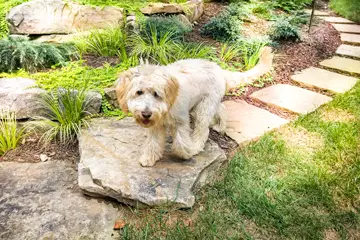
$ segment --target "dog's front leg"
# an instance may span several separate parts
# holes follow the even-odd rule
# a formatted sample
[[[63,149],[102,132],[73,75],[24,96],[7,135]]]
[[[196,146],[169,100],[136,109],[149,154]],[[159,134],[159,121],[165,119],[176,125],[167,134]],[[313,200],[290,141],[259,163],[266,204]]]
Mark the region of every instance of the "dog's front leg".
[[[157,161],[161,159],[162,156],[164,151],[166,138],[166,134],[165,127],[161,126],[155,126],[153,127],[148,129],[148,137],[147,139],[144,147],[145,149],[139,161],[142,166],[146,167],[150,167],[154,165]]]
[[[172,152],[179,157],[183,158],[184,159],[190,159],[195,153],[194,148],[193,150],[193,145],[190,133],[191,131],[190,125],[190,121],[187,121],[176,127],[172,133],[173,137]]]

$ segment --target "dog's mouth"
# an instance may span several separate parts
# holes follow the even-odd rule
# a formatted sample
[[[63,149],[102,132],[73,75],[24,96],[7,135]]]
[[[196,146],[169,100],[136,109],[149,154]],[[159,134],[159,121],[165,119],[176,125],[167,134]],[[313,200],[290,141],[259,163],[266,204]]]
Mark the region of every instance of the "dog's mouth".
[[[151,121],[148,119],[142,119],[141,121],[144,125],[148,125]]]

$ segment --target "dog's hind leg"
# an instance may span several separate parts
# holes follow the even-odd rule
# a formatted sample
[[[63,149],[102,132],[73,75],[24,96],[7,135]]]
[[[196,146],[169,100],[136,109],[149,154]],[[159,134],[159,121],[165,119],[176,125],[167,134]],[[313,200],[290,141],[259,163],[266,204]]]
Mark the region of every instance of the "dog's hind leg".
[[[217,112],[216,113],[213,119],[212,125],[212,129],[220,133],[224,133],[226,129],[227,115],[225,106],[221,103],[218,106]]]
[[[156,127],[149,128],[148,131],[148,137],[144,146],[146,148],[145,149],[142,155],[139,160],[140,164],[145,167],[149,167],[155,165],[155,164],[162,156],[164,151],[166,139],[166,132],[165,127],[161,126],[154,126]]]
[[[194,110],[194,130],[192,136],[192,138],[196,154],[202,151],[203,151],[204,147],[209,135],[209,128],[214,118],[218,112],[218,106],[219,104],[211,97],[207,97],[200,101]]]

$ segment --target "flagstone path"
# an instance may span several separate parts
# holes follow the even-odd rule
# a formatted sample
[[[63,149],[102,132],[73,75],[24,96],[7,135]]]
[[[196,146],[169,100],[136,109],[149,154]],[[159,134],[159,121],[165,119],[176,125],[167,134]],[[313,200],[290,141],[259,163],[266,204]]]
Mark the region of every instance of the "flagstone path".
[[[315,11],[316,16],[330,23],[340,32],[342,44],[336,51],[337,55],[319,63],[323,68],[310,67],[292,76],[290,79],[302,86],[311,87],[335,93],[343,93],[349,90],[356,84],[359,79],[360,71],[360,43],[360,25],[341,17],[332,17],[327,12]],[[247,104],[242,101],[236,101],[234,100],[225,102],[229,116],[228,123],[228,127],[226,133],[240,145],[258,138],[265,133],[287,123],[288,121],[278,116],[263,109]],[[282,84],[276,84],[260,90],[250,95],[253,100],[262,102],[263,104],[294,113],[301,114],[306,114],[316,110],[320,106],[332,100],[331,97],[301,87]],[[355,75],[354,78],[347,75]],[[306,12],[311,13],[311,9]]]

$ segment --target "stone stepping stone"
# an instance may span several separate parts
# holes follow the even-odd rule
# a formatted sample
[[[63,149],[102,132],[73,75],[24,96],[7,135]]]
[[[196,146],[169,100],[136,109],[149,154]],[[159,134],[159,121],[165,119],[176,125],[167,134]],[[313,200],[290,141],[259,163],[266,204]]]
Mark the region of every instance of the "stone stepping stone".
[[[1,191],[0,196],[0,239],[111,239],[120,239],[119,232],[113,230],[114,222],[119,218],[123,217],[121,212],[108,201],[102,201],[98,199],[90,199],[84,196],[82,192],[77,186],[77,172],[72,163],[68,163],[63,161],[52,161],[37,163],[0,162],[0,187]]]
[[[330,16],[330,15],[329,13],[317,10],[315,10],[314,13],[315,16]],[[306,9],[305,12],[309,14],[313,13],[312,12],[312,9]]]
[[[278,84],[266,88],[256,92],[250,95],[251,98],[258,100],[266,104],[274,106],[296,113],[302,114],[306,114],[311,112],[315,110],[320,106],[332,100],[332,98],[326,96],[318,93],[313,92],[308,90],[293,86],[284,84]]]
[[[334,56],[333,58],[325,60],[319,63],[322,65],[322,66],[350,73],[360,74],[360,61],[347,58]]]
[[[336,54],[341,55],[347,56],[351,57],[360,58],[360,46],[354,46],[342,44],[343,45],[340,45],[336,52]]]
[[[192,207],[195,202],[194,190],[196,191],[206,183],[208,179],[215,175],[218,168],[226,159],[225,152],[214,142],[209,140],[206,145],[204,151],[189,160],[184,160],[173,157],[167,151],[165,156],[152,167],[142,167],[138,161],[143,149],[146,138],[146,129],[141,127],[136,124],[133,118],[127,118],[120,120],[116,120],[116,118],[97,118],[90,121],[91,128],[83,131],[79,138],[80,160],[78,167],[78,178],[79,186],[86,194],[90,195],[114,198],[120,202],[138,207],[171,204],[177,207],[187,208]]]
[[[360,35],[358,34],[341,33],[340,35],[341,37],[341,41],[348,44],[359,45],[360,45]]]
[[[336,73],[325,70],[319,68],[311,67],[302,71],[298,74],[292,76],[291,79],[299,83],[307,85],[307,86],[316,87],[327,90],[337,93],[343,93],[351,89],[355,85],[358,80],[355,78],[346,76]]]
[[[323,16],[318,17],[322,19],[325,21],[332,23],[340,23],[351,24],[355,24],[355,22],[349,20],[341,17],[335,17]]]
[[[337,31],[344,33],[353,33],[360,34],[360,25],[350,24],[332,24]]]
[[[242,100],[240,101],[227,101],[223,103],[226,107],[228,116],[226,134],[237,142],[239,145],[244,143],[255,139],[261,136],[268,131],[272,130],[279,127],[284,124],[288,123],[288,120],[283,119],[278,116],[267,111],[249,104]]]

